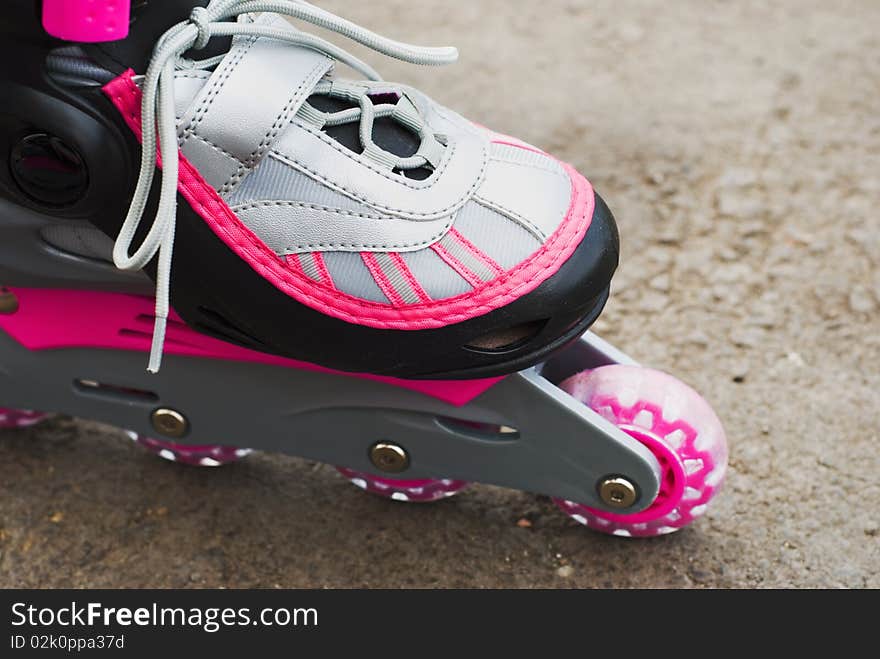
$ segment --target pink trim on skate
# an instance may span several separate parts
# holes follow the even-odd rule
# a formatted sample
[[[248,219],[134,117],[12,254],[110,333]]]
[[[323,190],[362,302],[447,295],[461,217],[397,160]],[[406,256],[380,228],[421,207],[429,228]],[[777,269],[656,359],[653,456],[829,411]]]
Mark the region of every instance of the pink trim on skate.
[[[27,289],[8,287],[19,299],[19,310],[13,314],[0,316],[0,328],[26,348],[33,351],[75,348],[96,348],[149,352],[154,318],[154,301],[147,297],[114,293],[47,289]],[[173,311],[169,316],[165,353],[169,354],[265,364],[328,373],[340,372],[308,363],[258,352],[218,340],[189,328]],[[498,377],[475,380],[449,381],[408,380],[368,374],[345,374],[351,376],[385,383],[418,392],[457,406],[464,405],[480,395],[503,378]]]
[[[316,252],[303,254],[287,254],[284,259],[291,271],[307,276],[302,266],[300,259],[301,255],[311,258],[320,278],[319,282],[330,287],[334,287],[333,281],[320,252]]]
[[[432,298],[424,290],[402,257],[399,253],[389,253],[389,256],[394,263],[400,273],[408,283],[413,291],[422,302],[430,302]]]
[[[292,271],[297,272],[303,272],[303,269],[299,259],[299,254],[287,254],[284,258],[288,266]]]
[[[461,245],[478,260],[483,263],[495,272],[499,276],[504,274],[503,268],[489,256],[478,248],[454,228],[451,228],[447,234]]]
[[[446,263],[471,285],[475,289],[482,285],[483,281],[472,271],[459,260],[440,243],[434,243],[430,248]]]
[[[364,263],[382,292],[395,307],[402,307],[406,304],[403,298],[391,283],[379,264],[374,254],[370,252],[361,252],[360,255]]]
[[[562,164],[571,179],[572,201],[566,217],[546,243],[529,258],[491,282],[482,282],[472,291],[447,299],[397,307],[360,299],[316,282],[301,273],[293,271],[238,219],[213,188],[207,184],[192,164],[180,155],[179,191],[223,242],[276,288],[304,304],[325,314],[352,323],[376,328],[410,330],[438,328],[470,319],[504,306],[537,288],[541,283],[557,272],[580,244],[591,222],[595,205],[595,199],[591,185],[569,165]],[[102,88],[136,136],[141,139],[141,92],[133,80],[134,71],[129,70]]]
[[[324,261],[322,253],[318,252],[313,252],[312,255],[315,265],[322,279],[323,284],[331,288],[335,289],[335,285],[332,279],[332,277]]]
[[[52,36],[69,41],[94,43],[112,41],[124,39],[128,35],[130,16],[130,0],[43,0],[42,20],[45,30]]]

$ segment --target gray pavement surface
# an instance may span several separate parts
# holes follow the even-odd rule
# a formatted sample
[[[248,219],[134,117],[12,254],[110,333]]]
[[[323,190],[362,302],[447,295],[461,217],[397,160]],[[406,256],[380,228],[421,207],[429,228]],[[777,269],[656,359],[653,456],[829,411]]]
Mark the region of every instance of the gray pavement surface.
[[[343,1],[321,3],[379,31],[417,43],[458,44],[462,63],[447,70],[422,70],[391,63],[387,77],[417,84],[473,119],[541,146],[570,161],[588,175],[619,218],[624,254],[611,301],[595,330],[646,363],[674,373],[705,394],[725,424],[732,447],[727,486],[707,516],[689,530],[656,540],[632,541],[595,535],[571,522],[544,497],[480,485],[436,506],[409,506],[366,496],[342,480],[331,467],[282,456],[258,455],[227,469],[195,470],[164,462],[132,445],[119,430],[61,416],[24,432],[0,431],[0,587],[134,587],[880,587],[880,35],[880,3],[870,0],[834,2],[546,0]]]

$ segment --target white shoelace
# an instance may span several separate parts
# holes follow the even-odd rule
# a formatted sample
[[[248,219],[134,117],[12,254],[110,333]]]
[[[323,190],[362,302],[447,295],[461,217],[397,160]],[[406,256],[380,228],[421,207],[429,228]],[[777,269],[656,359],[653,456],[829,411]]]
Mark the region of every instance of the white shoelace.
[[[142,157],[139,177],[130,207],[114,246],[113,257],[116,267],[123,270],[141,270],[158,254],[155,323],[148,372],[157,373],[161,365],[170,301],[171,267],[176,224],[177,187],[179,171],[178,140],[174,93],[175,71],[179,68],[208,68],[216,66],[224,55],[197,62],[182,57],[187,50],[204,48],[213,36],[261,36],[315,49],[356,70],[370,80],[380,81],[381,77],[370,66],[346,51],[321,38],[295,30],[254,23],[226,21],[244,14],[268,12],[286,15],[337,33],[384,55],[417,65],[443,65],[455,62],[459,53],[452,47],[429,48],[402,43],[377,34],[302,0],[212,0],[207,7],[195,7],[189,19],[169,29],[157,43],[152,59],[142,82]],[[146,237],[132,255],[132,243],[143,218],[148,197],[153,181],[159,145],[171,145],[162,150],[162,169],[158,209]]]

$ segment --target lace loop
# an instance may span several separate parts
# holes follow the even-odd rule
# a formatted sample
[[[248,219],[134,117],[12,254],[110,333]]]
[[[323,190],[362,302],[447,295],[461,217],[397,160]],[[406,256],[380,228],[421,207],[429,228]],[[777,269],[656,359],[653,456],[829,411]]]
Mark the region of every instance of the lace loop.
[[[192,45],[192,49],[200,50],[206,47],[211,37],[209,22],[210,17],[206,8],[198,6],[192,10],[189,19],[190,23],[196,27],[198,31],[198,35]]]

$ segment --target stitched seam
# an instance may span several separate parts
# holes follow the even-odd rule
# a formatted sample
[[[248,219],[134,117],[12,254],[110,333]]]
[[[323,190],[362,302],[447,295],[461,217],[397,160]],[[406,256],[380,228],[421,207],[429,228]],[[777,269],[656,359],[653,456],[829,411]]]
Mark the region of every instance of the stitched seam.
[[[228,193],[246,176],[247,172],[252,170],[274,141],[281,129],[290,123],[293,107],[302,100],[304,88],[312,89],[318,80],[329,68],[329,61],[325,59],[318,63],[296,89],[261,140],[256,149],[242,163],[239,169],[222,187],[221,194]]]
[[[241,164],[241,161],[233,154],[219,146],[214,143],[201,135],[197,134],[194,134],[190,136],[191,139],[195,139],[205,143],[213,149],[219,152],[224,155],[229,157]]]
[[[426,241],[423,243],[393,245],[360,243],[308,243],[294,244],[283,249],[287,251],[320,250],[326,251],[335,249],[340,250],[358,250],[385,251],[391,249],[405,249],[410,250],[414,248],[425,248],[435,244],[430,241]]]
[[[331,288],[335,288],[335,284],[323,258],[323,255],[319,252],[313,252],[312,257],[318,270],[322,277],[322,283]]]
[[[285,259],[289,264],[292,260],[296,262],[301,272],[310,279],[317,282],[324,283],[322,274],[312,253],[300,253],[296,254],[289,254]],[[311,260],[311,265],[317,270],[315,278],[311,275],[303,264],[304,256]]]
[[[256,37],[251,37],[243,41],[241,48],[231,58],[227,58],[224,63],[228,60],[228,64],[215,81],[209,82],[210,88],[194,113],[189,125],[185,130],[182,137],[184,141],[195,132],[198,126],[204,118],[211,105],[231,75],[238,66],[246,53],[251,49],[256,42]]]
[[[485,282],[466,266],[444,247],[438,243],[431,246],[434,251],[475,289],[482,285]]]
[[[272,151],[271,156],[283,163],[291,166],[321,183],[362,203],[381,210],[406,216],[411,218],[436,219],[445,216],[463,206],[483,182],[489,158],[485,158],[478,177],[472,186],[467,190],[463,196],[448,207],[432,213],[420,213],[409,210],[391,207],[370,200],[349,189],[342,185],[329,180],[303,163],[295,159],[291,159],[276,151]]]
[[[250,51],[257,41],[256,36],[245,39],[241,47],[232,58],[228,58],[229,63],[220,74],[215,81],[208,83],[211,87],[201,101],[193,116],[193,119],[187,129],[187,132],[194,133],[198,126],[203,120],[214,101],[232,74],[241,62],[246,54]]]
[[[252,165],[268,147],[277,135],[280,130],[289,120],[294,106],[301,98],[306,87],[314,87],[314,83],[328,70],[329,64],[327,60],[323,60],[315,66],[304,81],[302,81],[284,107],[281,113],[264,136],[257,148],[253,151],[245,162]]]
[[[500,214],[510,220],[518,224],[524,229],[530,233],[542,244],[546,241],[547,235],[539,228],[527,219],[514,211],[508,209],[501,205],[484,198],[478,194],[473,196],[473,201],[483,206]]]
[[[206,75],[197,71],[175,71],[175,78],[187,78],[196,79],[209,80],[210,75]]]
[[[398,307],[404,306],[405,303],[402,297],[391,284],[375,257],[372,253],[361,253],[361,257],[379,287],[392,304],[393,306]]]
[[[431,298],[422,287],[415,277],[411,270],[399,253],[390,253],[389,255],[399,271],[410,286],[414,294],[419,298],[421,302],[430,302]]]
[[[390,244],[380,243],[364,243],[356,242],[352,243],[336,242],[299,243],[288,246],[284,250],[323,249],[330,248],[363,249],[388,251],[394,249],[409,249],[426,247],[439,240],[448,233],[454,222],[455,216],[450,216],[447,222],[433,235],[423,240],[411,243],[394,243]],[[234,207],[229,209],[238,216],[250,210],[257,210],[261,208],[274,206],[283,207],[297,207],[363,219],[382,221],[388,220],[393,221],[399,219],[369,216],[339,209],[334,209],[313,204],[282,201],[275,201],[271,202],[257,202]]]
[[[299,254],[291,254],[286,256],[284,260],[289,268],[297,273],[301,273],[305,276],[305,273],[299,260]]]
[[[298,207],[306,209],[328,212],[346,216],[372,220],[393,220],[401,221],[401,218],[373,215],[317,204],[306,202],[300,202],[288,200],[265,200],[267,201],[248,202],[231,207],[235,211],[246,211],[265,207],[282,206]]]
[[[504,269],[487,254],[478,248],[453,227],[448,234],[456,239],[470,253],[481,262],[494,271],[496,275],[500,275],[504,273]]]
[[[565,178],[566,176],[565,172],[551,167],[538,164],[525,163],[511,159],[513,158],[495,155],[491,155],[490,160],[504,164],[538,170]]]

